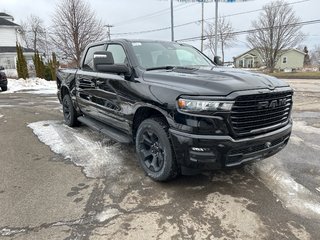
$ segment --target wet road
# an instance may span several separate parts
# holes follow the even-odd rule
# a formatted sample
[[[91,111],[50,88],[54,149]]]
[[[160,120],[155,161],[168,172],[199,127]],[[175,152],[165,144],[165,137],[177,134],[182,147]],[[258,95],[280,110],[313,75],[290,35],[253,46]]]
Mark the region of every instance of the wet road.
[[[0,238],[7,239],[320,239],[320,80],[289,80],[296,91],[294,98],[294,130],[289,144],[282,152],[271,158],[245,167],[207,173],[196,176],[183,176],[169,183],[156,183],[144,175],[136,160],[133,147],[115,143],[84,126],[73,129],[63,125],[61,109],[55,96],[26,93],[0,94],[0,144],[1,148],[0,161]]]

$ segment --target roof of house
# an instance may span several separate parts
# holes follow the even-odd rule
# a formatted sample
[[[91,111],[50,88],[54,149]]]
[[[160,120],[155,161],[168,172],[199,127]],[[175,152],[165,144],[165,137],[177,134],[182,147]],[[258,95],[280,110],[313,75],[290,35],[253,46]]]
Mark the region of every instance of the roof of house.
[[[16,47],[14,46],[9,46],[7,47],[0,47],[0,53],[9,53],[16,52]],[[32,52],[30,53],[34,52],[34,50],[29,48],[23,48],[23,52]]]
[[[283,50],[282,54],[284,54],[286,52],[291,51],[295,51],[304,55],[306,54],[306,53],[297,49],[291,48],[293,49],[287,49]]]
[[[0,17],[0,26],[18,26],[20,25],[16,24],[15,23]]]
[[[0,12],[0,18],[1,16],[4,17],[12,17],[12,16],[6,13],[2,12]]]
[[[284,50],[280,51],[280,55],[282,55],[287,52],[290,51],[295,51],[300,53],[304,55],[305,55],[305,53],[299,50],[294,48],[289,48],[291,49],[282,49]],[[249,53],[252,51],[256,49],[257,48],[252,48],[254,49],[251,49],[233,58],[236,59],[246,54],[250,54],[255,56],[256,55]]]
[[[249,49],[249,50],[233,58],[235,59],[240,57],[246,54],[247,54],[252,51],[256,49],[254,47],[253,49]],[[250,55],[254,55],[254,56],[256,55],[252,54]]]

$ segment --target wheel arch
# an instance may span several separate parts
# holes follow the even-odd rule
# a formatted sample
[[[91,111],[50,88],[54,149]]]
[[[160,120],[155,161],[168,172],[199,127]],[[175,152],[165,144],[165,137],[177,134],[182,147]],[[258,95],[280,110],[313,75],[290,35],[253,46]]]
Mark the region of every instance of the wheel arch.
[[[161,118],[170,126],[171,119],[172,119],[168,113],[164,110],[160,108],[158,108],[154,106],[139,106],[136,110],[133,117],[132,126],[132,136],[134,141],[136,136],[136,135],[139,125],[146,119],[153,117],[157,117]]]
[[[68,94],[70,94],[69,88],[66,86],[64,85],[62,86],[60,92],[61,90],[61,98],[63,101],[64,96]]]

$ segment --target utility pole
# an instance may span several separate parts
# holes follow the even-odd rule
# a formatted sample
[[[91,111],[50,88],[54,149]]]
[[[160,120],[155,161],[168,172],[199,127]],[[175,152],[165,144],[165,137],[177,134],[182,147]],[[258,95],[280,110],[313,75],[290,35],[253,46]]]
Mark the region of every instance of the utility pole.
[[[215,56],[219,55],[218,54],[217,52],[218,50],[218,4],[219,0],[215,0]]]
[[[171,0],[171,4],[170,2],[171,8],[171,41],[174,41],[174,22],[173,7],[173,0]]]
[[[111,27],[115,27],[112,25],[108,24],[103,26],[107,27],[107,39],[110,40],[111,40]]]
[[[203,52],[203,48],[204,34],[204,1],[202,1],[201,4],[202,11],[201,26],[201,52]]]

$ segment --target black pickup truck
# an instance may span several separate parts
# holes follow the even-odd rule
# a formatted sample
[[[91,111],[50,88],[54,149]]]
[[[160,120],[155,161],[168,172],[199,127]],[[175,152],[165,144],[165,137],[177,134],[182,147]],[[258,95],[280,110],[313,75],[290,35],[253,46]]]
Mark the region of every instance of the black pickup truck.
[[[120,39],[95,43],[86,47],[79,69],[60,69],[57,75],[58,97],[63,106],[64,119],[67,125],[76,126],[80,122],[107,135],[120,143],[134,143],[139,161],[144,171],[154,180],[163,181],[173,178],[180,173],[184,174],[235,166],[249,161],[267,158],[284,148],[290,137],[292,126],[291,114],[293,90],[284,82],[276,78],[256,73],[242,71],[218,66],[202,53],[192,46],[173,42]]]

